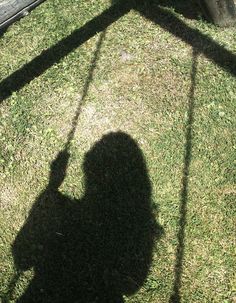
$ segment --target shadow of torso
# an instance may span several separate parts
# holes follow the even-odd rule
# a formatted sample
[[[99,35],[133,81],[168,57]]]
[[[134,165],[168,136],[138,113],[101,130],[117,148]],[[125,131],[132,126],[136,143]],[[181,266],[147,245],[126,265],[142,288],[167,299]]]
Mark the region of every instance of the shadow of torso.
[[[85,302],[123,302],[123,295],[129,295],[135,293],[144,283],[151,263],[154,240],[158,238],[161,228],[156,222],[150,208],[150,184],[142,163],[138,167],[136,161],[129,160],[126,165],[120,158],[114,169],[110,170],[118,158],[110,157],[93,157],[101,147],[98,143],[94,150],[89,152],[84,166],[86,177],[86,190],[84,196],[79,200],[69,198],[53,188],[48,187],[37,199],[25,224],[20,231],[13,244],[13,253],[16,266],[23,271],[34,267],[34,277],[27,289],[18,302]],[[104,165],[101,171],[101,162]],[[109,146],[113,140],[109,140]],[[108,171],[104,167],[109,167]]]

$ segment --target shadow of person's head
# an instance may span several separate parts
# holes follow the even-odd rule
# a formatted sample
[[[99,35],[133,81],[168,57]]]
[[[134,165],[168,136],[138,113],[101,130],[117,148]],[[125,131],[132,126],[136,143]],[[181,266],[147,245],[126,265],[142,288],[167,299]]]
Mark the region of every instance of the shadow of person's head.
[[[130,295],[138,291],[145,281],[151,265],[153,248],[162,231],[153,213],[151,198],[151,186],[145,161],[141,150],[135,140],[123,132],[114,132],[104,136],[86,153],[83,164],[85,183],[85,191],[83,197],[79,200],[70,198],[57,190],[65,178],[69,157],[68,150],[61,151],[51,165],[49,185],[37,198],[24,225],[18,234],[13,244],[13,254],[16,268],[23,270],[33,267],[35,274],[33,279],[23,295],[18,302],[76,302],[117,303],[123,302],[123,295]]]
[[[106,195],[109,191],[109,197],[116,195],[118,201],[122,195],[128,195],[136,198],[141,204],[146,198],[150,202],[151,187],[144,158],[142,153],[136,142],[128,135],[122,132],[114,132],[103,136],[101,140],[96,143],[85,156],[83,167],[87,190],[90,192],[98,191]],[[137,197],[137,192],[140,195]]]
[[[151,194],[151,186],[144,157],[137,143],[128,135],[122,132],[114,132],[106,135],[92,147],[85,157],[83,166],[85,177],[85,199],[92,209],[96,214],[93,216],[95,225],[98,227],[94,240],[96,244],[96,264],[102,264],[100,271],[103,276],[99,280],[105,279],[103,287],[103,293],[105,287],[113,298],[118,295],[130,295],[137,291],[143,284],[147,276],[151,263],[154,243],[160,234],[161,228],[156,222],[152,211]]]

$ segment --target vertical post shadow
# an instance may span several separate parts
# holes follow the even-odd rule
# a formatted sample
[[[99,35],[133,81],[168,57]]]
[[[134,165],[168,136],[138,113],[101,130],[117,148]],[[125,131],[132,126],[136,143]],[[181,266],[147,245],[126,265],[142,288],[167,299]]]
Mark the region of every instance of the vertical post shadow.
[[[186,129],[186,133],[185,138],[186,138],[185,149],[184,161],[183,165],[182,186],[180,194],[179,219],[179,228],[177,236],[177,240],[176,257],[174,271],[174,279],[172,293],[169,302],[172,303],[180,303],[181,301],[180,291],[181,285],[181,280],[183,269],[183,264],[185,248],[185,231],[187,220],[187,206],[188,202],[189,180],[189,174],[192,155],[192,144],[194,116],[194,107],[195,109],[194,97],[196,82],[197,65],[198,51],[193,48],[193,54],[191,76],[191,85],[189,94],[188,111],[188,117]]]

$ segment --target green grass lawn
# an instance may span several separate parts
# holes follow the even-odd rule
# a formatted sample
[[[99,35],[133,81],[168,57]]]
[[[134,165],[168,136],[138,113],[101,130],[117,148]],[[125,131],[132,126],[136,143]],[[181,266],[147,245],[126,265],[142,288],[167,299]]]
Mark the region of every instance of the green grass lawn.
[[[235,248],[236,222],[235,186],[236,150],[236,33],[235,28],[224,29],[215,27],[200,18],[188,18],[189,7],[185,1],[144,1],[140,4],[133,1],[96,1],[48,0],[23,19],[11,26],[0,38],[0,217],[0,302],[124,302],[213,302],[236,303],[236,252]]]

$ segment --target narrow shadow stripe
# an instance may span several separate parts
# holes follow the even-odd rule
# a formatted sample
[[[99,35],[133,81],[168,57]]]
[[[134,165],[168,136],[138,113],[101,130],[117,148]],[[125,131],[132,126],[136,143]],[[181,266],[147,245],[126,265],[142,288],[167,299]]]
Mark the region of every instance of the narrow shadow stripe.
[[[179,228],[177,236],[177,240],[176,257],[174,273],[174,279],[172,293],[170,298],[169,303],[181,303],[181,298],[180,291],[183,268],[183,264],[185,248],[185,231],[187,220],[187,206],[188,202],[189,182],[189,176],[192,153],[193,126],[194,120],[194,113],[195,103],[194,96],[196,85],[197,64],[198,54],[197,50],[193,50],[193,55],[191,75],[191,86],[189,94],[188,113],[188,119],[186,129],[186,136],[185,151],[183,167],[182,186],[180,194],[179,219]]]

